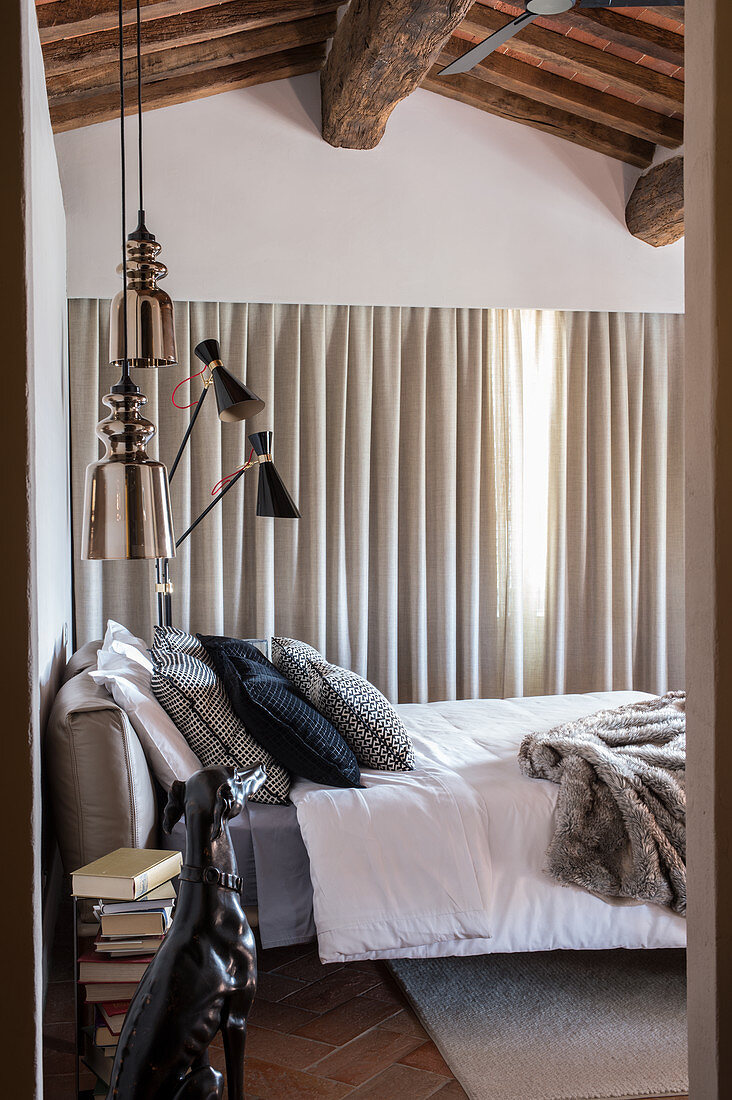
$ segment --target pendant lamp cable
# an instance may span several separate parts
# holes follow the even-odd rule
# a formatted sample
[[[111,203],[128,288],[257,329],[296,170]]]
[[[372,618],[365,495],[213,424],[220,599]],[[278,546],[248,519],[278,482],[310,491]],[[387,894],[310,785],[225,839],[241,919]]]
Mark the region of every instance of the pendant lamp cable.
[[[123,350],[124,358],[120,382],[113,388],[113,392],[135,392],[139,389],[132,384],[129,373],[128,337],[127,266],[126,230],[127,217],[126,206],[126,159],[125,136],[124,41],[123,20],[123,0],[118,0],[119,62],[120,128],[121,190],[121,221],[123,301]]]
[[[143,172],[143,127],[142,94],[141,49],[141,0],[137,0],[136,9],[137,57],[137,86],[138,108],[138,157],[139,179],[139,218],[141,225],[144,221]]]

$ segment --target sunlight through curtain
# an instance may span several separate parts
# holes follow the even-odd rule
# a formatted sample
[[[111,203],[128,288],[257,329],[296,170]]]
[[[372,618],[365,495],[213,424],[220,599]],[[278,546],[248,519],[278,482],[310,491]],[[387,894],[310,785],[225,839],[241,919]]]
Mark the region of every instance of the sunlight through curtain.
[[[207,505],[213,485],[248,456],[247,432],[273,427],[275,460],[303,515],[299,522],[255,517],[256,476],[249,475],[193,533],[172,564],[175,624],[194,631],[252,637],[275,633],[305,639],[334,661],[367,676],[393,700],[410,701],[631,688],[654,691],[683,687],[683,318],[675,315],[597,314],[536,311],[196,303],[176,303],[179,367],[136,373],[159,433],[150,451],[170,463],[190,414],[172,408],[173,386],[198,367],[191,350],[202,338],[217,337],[227,366],[267,402],[265,411],[244,425],[219,423],[209,398],[171,489],[178,532]],[[105,413],[99,401],[117,379],[106,361],[108,301],[70,301],[76,644],[101,635],[107,616],[150,639],[154,620],[153,564],[78,561],[85,465],[97,457],[96,422]],[[196,380],[177,391],[180,404],[199,395]]]

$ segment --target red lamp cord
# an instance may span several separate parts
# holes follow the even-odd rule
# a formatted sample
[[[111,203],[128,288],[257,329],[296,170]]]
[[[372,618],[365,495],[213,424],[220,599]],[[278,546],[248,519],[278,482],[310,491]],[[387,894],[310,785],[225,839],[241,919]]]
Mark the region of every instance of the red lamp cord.
[[[179,405],[175,400],[175,395],[178,389],[183,385],[204,373],[209,368],[205,365],[201,370],[182,380],[175,388],[171,396],[171,400],[174,407],[182,411],[192,408],[197,402],[194,401],[187,405],[183,406]]]
[[[235,477],[243,470],[249,468],[254,452],[253,446],[250,451],[249,456],[246,463],[232,472],[224,476],[214,487],[211,492],[211,496],[215,496],[221,490]]]
[[[249,467],[254,453],[254,448],[252,447],[248,458],[245,464],[232,472],[224,476],[213,488],[211,492],[211,496],[216,496],[233,478],[243,470]],[[201,370],[182,380],[175,388],[171,396],[171,401],[175,408],[184,411],[193,407],[198,402],[193,402],[184,406],[179,405],[175,400],[175,395],[178,389],[183,385],[204,373],[209,368],[205,365]]]

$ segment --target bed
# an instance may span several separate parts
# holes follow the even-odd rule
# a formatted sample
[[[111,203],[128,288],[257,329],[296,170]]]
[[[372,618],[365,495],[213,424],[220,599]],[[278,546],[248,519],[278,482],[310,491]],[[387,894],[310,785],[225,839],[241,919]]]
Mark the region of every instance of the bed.
[[[302,942],[316,934],[323,962],[568,949],[684,947],[686,930],[684,918],[656,905],[610,903],[575,887],[561,887],[542,872],[558,790],[552,783],[522,777],[516,759],[522,736],[611,707],[653,697],[633,691],[507,700],[483,700],[401,705],[398,710],[414,741],[418,766],[410,773],[363,772],[364,789],[333,789],[298,780],[292,790],[293,807],[251,806],[232,831],[242,867],[253,867],[249,891],[256,894],[263,946]]]

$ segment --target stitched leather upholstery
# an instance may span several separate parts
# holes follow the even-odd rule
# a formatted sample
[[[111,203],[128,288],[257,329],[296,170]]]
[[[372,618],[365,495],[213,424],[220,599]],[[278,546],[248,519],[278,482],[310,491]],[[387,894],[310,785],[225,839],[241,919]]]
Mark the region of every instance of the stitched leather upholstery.
[[[45,741],[46,778],[53,812],[55,830],[65,871],[69,873],[116,848],[158,846],[158,814],[156,790],[139,740],[127,717],[103,687],[96,685],[83,670],[63,684],[57,696],[49,720]],[[79,650],[77,666],[91,655]]]

